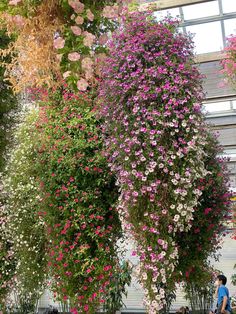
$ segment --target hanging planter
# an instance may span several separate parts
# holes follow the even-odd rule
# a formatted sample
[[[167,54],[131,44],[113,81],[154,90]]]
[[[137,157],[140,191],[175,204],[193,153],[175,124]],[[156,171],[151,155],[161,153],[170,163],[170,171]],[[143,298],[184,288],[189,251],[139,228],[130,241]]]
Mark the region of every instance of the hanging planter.
[[[205,151],[204,152],[206,130],[201,111],[201,102],[203,97],[200,74],[194,65],[193,44],[189,37],[179,32],[177,20],[168,19],[158,22],[148,13],[134,13],[124,21],[124,25],[113,35],[113,39],[110,45],[110,54],[105,63],[103,70],[103,80],[101,84],[100,95],[101,111],[105,118],[104,133],[111,169],[117,176],[117,182],[121,191],[119,202],[119,210],[126,232],[132,235],[137,247],[136,251],[140,261],[140,277],[146,297],[145,302],[150,314],[167,307],[167,295],[175,289],[175,269],[178,262],[178,245],[176,241],[176,232],[186,232],[191,229],[194,212],[202,193],[197,180],[204,178],[207,173],[204,163]]]

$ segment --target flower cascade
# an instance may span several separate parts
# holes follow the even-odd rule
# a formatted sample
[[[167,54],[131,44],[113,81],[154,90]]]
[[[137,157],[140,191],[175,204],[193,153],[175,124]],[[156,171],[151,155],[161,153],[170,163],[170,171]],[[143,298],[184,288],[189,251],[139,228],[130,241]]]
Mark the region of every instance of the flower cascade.
[[[222,238],[225,233],[226,224],[230,217],[231,205],[230,199],[231,195],[229,191],[229,175],[226,164],[227,158],[218,156],[222,153],[222,149],[219,145],[217,138],[213,135],[210,132],[207,137],[207,142],[205,148],[205,166],[208,171],[208,175],[204,178],[199,179],[198,184],[199,188],[202,192],[197,206],[194,212],[194,219],[192,223],[192,227],[188,232],[184,234],[180,232],[177,235],[177,241],[180,254],[178,267],[182,276],[179,281],[183,280],[188,284],[192,284],[200,280],[200,272],[196,271],[209,262],[209,257],[217,259],[217,252],[222,243]]]
[[[4,221],[2,228],[7,239],[6,239],[11,245],[11,251],[8,255],[15,259],[15,272],[11,278],[14,282],[13,289],[17,295],[21,304],[29,303],[34,306],[45,288],[47,269],[46,249],[47,245],[44,229],[44,222],[39,218],[38,214],[40,207],[39,183],[37,179],[37,173],[34,165],[37,155],[34,141],[37,137],[35,131],[35,122],[38,114],[36,110],[23,122],[22,122],[15,132],[14,136],[15,146],[11,152],[6,167],[6,172],[3,181],[5,199],[4,202],[5,205],[2,214]],[[9,261],[6,255],[5,264],[6,271],[2,273],[9,272]]]
[[[202,91],[200,74],[194,64],[192,41],[185,35],[177,31],[178,21],[169,19],[158,22],[153,19],[149,13],[134,13],[124,21],[122,28],[115,32],[110,47],[110,54],[103,69],[103,81],[101,85],[99,98],[105,119],[104,128],[104,135],[111,168],[117,176],[117,183],[120,187],[121,193],[118,206],[125,230],[132,235],[136,243],[138,255],[140,259],[140,277],[146,296],[145,302],[150,313],[155,313],[166,306],[166,295],[169,291],[174,289],[173,274],[178,260],[178,248],[175,238],[176,232],[185,232],[191,229],[194,211],[202,192],[198,185],[198,180],[204,178],[207,173],[204,164],[204,153],[205,140],[203,135],[206,131],[201,111]]]
[[[41,213],[47,227],[47,236],[49,240],[49,267],[52,280],[52,288],[57,299],[65,302],[69,300],[73,313],[95,313],[97,307],[105,302],[104,296],[109,292],[109,288],[112,283],[111,278],[117,267],[116,241],[121,234],[119,217],[114,205],[117,198],[117,191],[114,180],[107,165],[106,158],[100,153],[103,146],[99,122],[96,118],[96,111],[90,94],[74,94],[65,88],[50,93],[47,101],[42,101],[40,107],[40,118],[37,127],[41,137],[38,148],[39,156],[38,166],[41,179],[42,205],[44,209]]]

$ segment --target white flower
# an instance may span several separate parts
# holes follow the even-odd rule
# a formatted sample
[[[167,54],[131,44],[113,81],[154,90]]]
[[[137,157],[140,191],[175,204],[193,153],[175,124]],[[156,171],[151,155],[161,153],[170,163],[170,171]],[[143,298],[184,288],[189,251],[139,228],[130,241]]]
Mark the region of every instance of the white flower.
[[[172,179],[171,181],[174,185],[178,185],[178,181],[176,179]]]
[[[147,279],[147,275],[148,274],[144,273],[143,272],[142,277],[145,281]]]
[[[179,215],[175,215],[173,220],[176,222],[178,222],[178,221],[180,217]]]

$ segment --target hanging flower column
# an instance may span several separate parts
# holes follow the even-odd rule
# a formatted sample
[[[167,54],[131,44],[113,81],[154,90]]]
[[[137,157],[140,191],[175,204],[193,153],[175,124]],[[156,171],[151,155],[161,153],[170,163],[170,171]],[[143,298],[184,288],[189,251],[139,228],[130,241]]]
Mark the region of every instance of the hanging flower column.
[[[173,275],[178,258],[178,250],[175,240],[176,231],[182,232],[190,230],[194,209],[202,192],[198,186],[198,180],[207,174],[203,163],[205,142],[204,135],[206,131],[204,126],[200,103],[202,99],[201,77],[194,64],[191,40],[185,35],[177,31],[178,21],[167,19],[157,23],[150,15],[142,13],[133,13],[124,23],[123,27],[114,34],[110,47],[110,57],[106,60],[103,72],[104,79],[101,85],[100,98],[102,113],[105,117],[104,132],[106,139],[107,153],[109,157],[111,169],[117,174],[117,182],[121,190],[119,209],[125,230],[133,236],[137,247],[137,253],[140,259],[140,278],[143,285],[146,297],[145,302],[150,313],[155,313],[166,306],[166,294],[174,289]]]
[[[105,301],[109,294],[109,288],[113,285],[112,278],[116,273],[118,260],[116,243],[121,234],[121,228],[118,214],[114,205],[117,199],[117,190],[114,179],[101,152],[103,147],[100,124],[96,117],[96,112],[91,95],[83,93],[75,94],[65,88],[49,93],[48,100],[41,101],[40,118],[37,125],[40,136],[38,151],[38,166],[42,197],[42,209],[40,214],[45,222],[49,244],[49,271],[52,279],[51,287],[57,300],[64,302],[69,301],[72,313],[94,313]]]

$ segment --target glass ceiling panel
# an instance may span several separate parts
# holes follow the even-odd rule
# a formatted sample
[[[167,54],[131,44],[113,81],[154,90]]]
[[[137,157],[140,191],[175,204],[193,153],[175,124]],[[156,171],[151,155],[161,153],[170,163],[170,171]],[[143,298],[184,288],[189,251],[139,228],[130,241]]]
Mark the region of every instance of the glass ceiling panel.
[[[235,34],[236,36],[236,18],[232,19],[229,19],[224,21],[225,29],[225,33],[226,37],[228,37],[233,34]],[[235,1],[236,3],[236,0]]]
[[[223,47],[223,43],[221,26],[220,22],[215,22],[207,23],[186,27],[186,30],[194,35],[193,39],[195,44],[195,52],[198,54],[217,51],[221,51]]]
[[[154,12],[154,16],[158,19],[156,20],[163,19],[161,18],[168,16],[166,15],[171,15],[173,17],[179,17],[180,15],[180,13],[179,8],[172,8],[174,9],[162,10]]]
[[[236,1],[234,0],[222,0],[223,12],[223,13],[227,13],[236,12]]]
[[[186,6],[183,7],[184,20],[189,20],[201,18],[210,16],[219,15],[219,8],[218,1],[210,1],[212,2],[208,2],[199,4],[190,5]],[[230,0],[233,1],[235,0]]]

